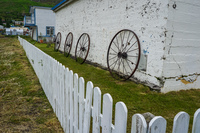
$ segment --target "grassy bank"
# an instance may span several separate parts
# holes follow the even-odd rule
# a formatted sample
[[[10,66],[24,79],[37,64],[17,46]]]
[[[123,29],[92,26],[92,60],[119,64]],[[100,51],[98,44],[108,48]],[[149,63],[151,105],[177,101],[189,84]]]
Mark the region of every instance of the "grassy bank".
[[[103,94],[110,93],[113,99],[114,104],[119,101],[123,101],[126,105],[128,109],[128,132],[131,132],[131,117],[136,113],[141,113],[150,112],[157,116],[163,116],[167,121],[167,132],[170,133],[172,132],[173,120],[175,116],[178,112],[183,111],[187,112],[190,116],[190,131],[191,131],[193,116],[195,112],[200,106],[200,90],[190,90],[186,91],[172,92],[165,94],[163,94],[151,91],[148,87],[141,84],[134,83],[133,81],[128,81],[124,82],[116,80],[112,78],[108,71],[102,69],[91,65],[86,63],[82,65],[78,63],[73,59],[69,57],[67,58],[61,53],[53,51],[53,45],[47,48],[47,44],[33,43],[35,42],[28,39],[31,42],[36,46],[51,56],[56,59],[75,73],[77,73],[80,77],[84,77],[85,81],[92,81],[95,87],[99,87]]]
[[[63,132],[59,122],[58,121],[46,97],[34,72],[34,71],[29,63],[21,45],[19,43],[16,37],[12,38],[4,37],[6,38],[0,38],[0,132],[36,132],[40,133],[51,132]]]

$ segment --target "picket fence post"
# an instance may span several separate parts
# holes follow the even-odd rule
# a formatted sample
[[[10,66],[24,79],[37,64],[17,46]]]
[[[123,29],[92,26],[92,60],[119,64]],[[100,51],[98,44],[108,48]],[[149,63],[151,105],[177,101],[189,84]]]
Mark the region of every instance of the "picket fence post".
[[[165,133],[166,131],[166,127],[167,123],[165,119],[164,118],[160,116],[157,116],[155,117],[150,121],[149,126],[148,133]]]
[[[92,101],[93,91],[93,83],[89,81],[88,83],[87,81],[86,94],[85,109],[84,116],[83,129],[83,133],[89,133],[90,128],[90,124],[91,110]]]
[[[189,123],[189,119],[190,119],[189,115],[185,112],[180,112],[175,116],[173,124],[173,129],[172,133],[188,133]]]
[[[74,126],[73,128],[74,118],[74,116],[73,118],[74,114],[74,109],[73,105],[74,107],[73,93],[73,72],[74,71],[70,70],[69,75],[69,84],[70,84],[69,88],[70,100],[70,110],[69,114],[70,122],[70,133],[73,133],[74,132],[74,128],[73,130]]]
[[[112,132],[113,133],[126,133],[127,119],[127,115],[128,111],[126,105],[122,102],[118,102],[117,104],[116,102],[115,115],[115,126]]]
[[[104,94],[103,97],[103,113],[101,122],[102,132],[103,133],[111,133],[112,119],[112,114],[113,104],[113,100],[110,94],[106,93],[108,94]]]
[[[80,77],[79,80],[79,133],[85,133],[83,131],[84,113],[85,101],[84,97],[85,93],[85,83],[84,78]]]
[[[68,133],[69,133],[70,129],[70,118],[69,120],[70,116],[70,98],[69,100],[70,96],[70,72],[68,68],[66,68],[65,73],[65,107],[66,105],[65,110],[65,122],[66,120],[65,124],[66,128],[65,126],[65,132]]]
[[[93,124],[92,133],[100,133],[100,121],[101,107],[101,90],[97,87],[95,87],[94,90],[93,105],[93,110],[92,114],[93,120]]]
[[[77,133],[78,133],[78,83],[79,85],[78,80],[78,74],[74,74],[74,97],[73,95],[74,99],[74,132]]]
[[[192,133],[200,133],[200,109],[199,109],[195,112],[193,122]]]
[[[132,116],[132,122],[131,133],[147,133],[147,123],[143,115],[139,114],[136,114]]]

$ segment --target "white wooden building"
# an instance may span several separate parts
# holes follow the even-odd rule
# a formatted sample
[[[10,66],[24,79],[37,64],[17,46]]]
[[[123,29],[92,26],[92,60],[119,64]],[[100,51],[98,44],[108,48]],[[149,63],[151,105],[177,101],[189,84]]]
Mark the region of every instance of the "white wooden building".
[[[33,39],[39,41],[45,38],[46,38],[46,40],[50,39],[50,36],[53,36],[55,33],[54,28],[55,30],[55,14],[51,9],[50,7],[45,7],[34,6],[30,7],[30,12],[31,16],[24,16],[24,26],[26,27],[30,27],[31,31],[32,29],[31,35]]]
[[[55,12],[56,27],[55,25],[55,33],[61,32],[62,36],[62,40],[60,50],[63,51],[64,44],[66,36],[71,31],[74,35],[74,40],[71,54],[74,55],[75,47],[78,39],[82,33],[89,33],[91,41],[89,54],[87,60],[101,65],[107,68],[107,62],[106,57],[109,44],[114,35],[119,31],[123,29],[129,29],[135,32],[140,40],[141,50],[141,58],[139,67],[132,77],[148,85],[154,89],[160,89],[161,92],[165,92],[192,89],[200,89],[200,53],[199,55],[200,47],[200,13],[200,0],[94,0],[64,0],[51,9]]]

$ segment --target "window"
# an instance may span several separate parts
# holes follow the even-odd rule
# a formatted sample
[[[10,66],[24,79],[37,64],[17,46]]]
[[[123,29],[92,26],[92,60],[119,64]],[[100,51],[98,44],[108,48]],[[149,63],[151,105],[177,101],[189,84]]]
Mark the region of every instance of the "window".
[[[53,36],[54,34],[54,27],[46,27],[46,35],[49,36]]]

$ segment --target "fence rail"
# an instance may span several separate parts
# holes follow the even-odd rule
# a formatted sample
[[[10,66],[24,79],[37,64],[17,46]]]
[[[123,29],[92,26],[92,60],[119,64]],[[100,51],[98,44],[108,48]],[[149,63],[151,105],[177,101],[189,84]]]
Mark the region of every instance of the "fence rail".
[[[84,78],[78,76],[78,74],[74,74],[72,70],[70,70],[64,66],[56,60],[25,40],[19,37],[18,39],[23,47],[30,62],[36,74],[47,97],[63,128],[64,132],[69,133],[90,133],[88,132],[97,133],[126,133],[127,123],[127,113],[128,111],[126,105],[122,102],[117,102],[115,108],[115,122],[113,125],[112,120],[113,100],[110,94],[103,94],[103,100],[101,100],[101,90],[97,87],[93,87],[93,82],[87,82],[85,89],[85,83]],[[167,123],[165,119],[161,116],[157,116],[152,119],[148,125],[143,115],[139,114],[135,114],[132,118],[132,122],[131,133],[165,133]],[[190,116],[185,112],[180,112],[175,116],[173,125],[173,129],[172,133],[188,133],[189,123]],[[192,133],[200,133],[200,108],[195,113],[193,122]],[[101,108],[101,102],[103,102],[102,109]]]

